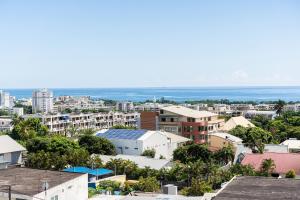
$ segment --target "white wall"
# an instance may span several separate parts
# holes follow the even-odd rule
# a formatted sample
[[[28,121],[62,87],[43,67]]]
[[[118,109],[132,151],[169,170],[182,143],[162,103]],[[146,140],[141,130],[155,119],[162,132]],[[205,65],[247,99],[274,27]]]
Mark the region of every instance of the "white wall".
[[[158,132],[154,132],[154,133],[150,135],[150,136],[143,140],[143,151],[149,149],[154,149],[156,152],[155,158],[159,158],[160,156],[161,155],[168,159],[169,157],[170,159],[170,154],[172,147],[171,149],[171,144],[167,137]]]
[[[114,145],[116,149],[117,154],[134,155],[141,155],[145,150],[150,149],[155,149],[156,153],[155,158],[159,158],[160,156],[161,155],[168,159],[171,157],[172,153],[173,150],[172,145],[166,136],[161,134],[161,133],[154,131],[147,137],[142,139],[135,140],[117,139],[110,139],[110,140]]]
[[[134,140],[118,139],[110,139],[110,140],[114,145],[116,149],[117,154],[134,155],[141,155],[143,151],[142,142],[138,140]]]
[[[87,174],[83,174],[83,175],[60,185],[52,188],[47,191],[46,199],[45,197],[45,193],[43,192],[36,195],[35,195],[33,199],[40,199],[51,200],[51,198],[56,196],[57,194],[59,200],[87,200],[88,198],[88,176]]]

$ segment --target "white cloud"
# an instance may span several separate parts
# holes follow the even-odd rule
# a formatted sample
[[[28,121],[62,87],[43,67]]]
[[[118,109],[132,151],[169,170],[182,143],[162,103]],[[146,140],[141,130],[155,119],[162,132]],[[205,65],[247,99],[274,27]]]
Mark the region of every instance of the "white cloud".
[[[248,73],[243,70],[237,70],[232,73],[232,77],[236,80],[240,80],[247,79],[249,77]]]

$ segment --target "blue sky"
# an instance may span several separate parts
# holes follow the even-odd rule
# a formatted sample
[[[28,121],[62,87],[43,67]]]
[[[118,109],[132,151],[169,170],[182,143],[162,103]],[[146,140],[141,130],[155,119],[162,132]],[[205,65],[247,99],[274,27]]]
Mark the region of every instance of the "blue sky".
[[[80,87],[125,87],[224,86],[259,85],[300,85],[300,1],[253,0],[249,1],[239,0],[234,1],[210,0],[205,1],[197,0],[96,0],[83,1],[53,0],[44,1],[20,0],[0,0],[0,88],[34,88],[49,87],[53,88]]]

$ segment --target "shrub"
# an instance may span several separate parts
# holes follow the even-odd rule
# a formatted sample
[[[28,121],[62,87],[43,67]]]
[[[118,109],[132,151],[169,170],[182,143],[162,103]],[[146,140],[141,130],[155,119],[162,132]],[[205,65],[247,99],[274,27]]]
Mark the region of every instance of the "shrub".
[[[122,185],[118,182],[109,180],[104,180],[106,181],[100,181],[97,187],[97,190],[103,190],[116,191],[120,189],[120,185]]]
[[[288,178],[295,178],[296,176],[296,174],[294,170],[292,170],[294,169],[290,170],[286,173],[285,177]]]
[[[154,158],[156,153],[154,149],[149,149],[151,150],[145,150],[142,154],[142,156],[151,157],[149,158]]]
[[[139,182],[134,185],[134,189],[139,191],[148,192],[154,192],[159,190],[160,188],[160,187],[159,183],[155,177],[150,177],[144,178],[143,177],[139,178]]]

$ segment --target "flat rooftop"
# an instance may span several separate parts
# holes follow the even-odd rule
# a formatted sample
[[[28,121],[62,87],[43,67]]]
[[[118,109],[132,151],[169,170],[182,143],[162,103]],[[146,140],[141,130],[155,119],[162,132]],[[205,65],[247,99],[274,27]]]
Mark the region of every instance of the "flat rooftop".
[[[0,169],[0,185],[11,185],[12,193],[15,194],[21,194],[29,196],[33,196],[43,191],[42,186],[42,182],[47,181],[49,185],[49,189],[76,178],[81,176],[84,174],[65,172],[43,170],[24,168],[10,168],[6,169]],[[7,192],[7,188],[0,187],[0,192]]]
[[[251,199],[260,200],[295,200],[300,199],[300,180],[294,179],[290,179],[280,178],[282,179],[263,177],[249,177],[246,176],[242,177],[237,177],[224,188],[213,200],[247,200]]]

